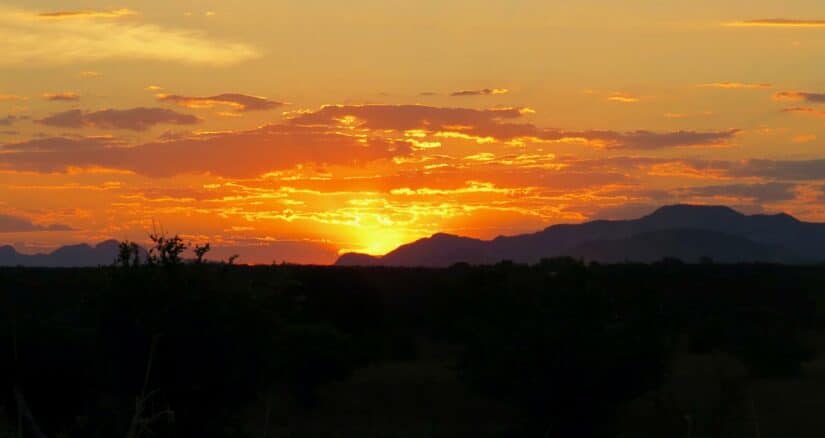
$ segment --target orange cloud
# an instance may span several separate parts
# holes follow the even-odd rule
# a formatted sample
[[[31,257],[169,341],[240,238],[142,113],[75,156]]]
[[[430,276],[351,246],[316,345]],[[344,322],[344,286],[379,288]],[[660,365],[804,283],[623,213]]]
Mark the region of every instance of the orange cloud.
[[[137,15],[137,12],[124,8],[107,11],[96,11],[92,10],[72,11],[62,11],[38,13],[37,16],[44,19],[58,20],[73,19],[99,19],[97,18],[108,19],[119,18]]]
[[[457,97],[478,96],[482,96],[501,95],[509,93],[509,90],[504,88],[483,88],[485,89],[465,90],[461,90],[450,93],[450,96]]]
[[[624,103],[635,103],[640,101],[640,99],[627,93],[615,93],[606,99],[609,101]]]
[[[727,23],[726,25],[736,27],[769,27],[792,28],[802,28],[825,27],[825,20],[792,19],[778,18],[767,18],[763,19],[754,19]]]
[[[54,114],[35,122],[47,126],[77,129],[87,127],[106,129],[121,129],[137,131],[143,131],[160,124],[191,125],[201,121],[194,116],[160,108],[134,108],[123,110],[110,109],[91,112],[80,110],[71,110]]]
[[[9,94],[0,94],[0,101],[15,101],[26,100],[26,98],[21,96]]]
[[[313,128],[271,125],[248,131],[219,133],[125,147],[112,138],[74,138],[54,137],[4,145],[0,157],[0,167],[17,170],[28,170],[38,172],[65,172],[72,168],[98,167],[125,170],[148,176],[161,177],[183,174],[200,174],[207,173],[231,177],[254,177],[274,170],[288,169],[300,164],[335,164],[352,166],[376,160],[409,154],[409,144],[377,138],[364,139]]]
[[[725,131],[707,132],[683,131],[661,133],[643,130],[628,132],[590,130],[586,131],[567,131],[541,128],[529,123],[511,123],[512,120],[521,119],[532,111],[525,108],[497,108],[482,110],[463,108],[446,108],[418,105],[328,105],[315,112],[302,112],[290,115],[290,123],[302,126],[345,127],[362,130],[388,130],[400,132],[418,130],[445,138],[456,137],[474,140],[479,143],[494,141],[506,142],[521,139],[544,141],[566,141],[570,139],[577,139],[594,146],[612,149],[655,149],[690,146],[724,146],[740,131],[735,129]]]
[[[804,107],[796,107],[792,108],[786,108],[781,111],[787,113],[792,113],[809,115],[822,118],[825,118],[825,110],[819,110],[814,108]]]
[[[80,97],[78,93],[72,92],[61,92],[57,93],[44,93],[43,98],[48,101],[78,101]]]
[[[793,143],[806,143],[814,141],[817,139],[817,135],[797,135],[792,138]]]
[[[773,85],[769,83],[753,83],[731,82],[716,82],[714,83],[701,84],[697,87],[708,88],[733,89],[762,89],[771,88]]]
[[[256,111],[271,110],[285,105],[285,103],[271,100],[262,97],[252,96],[234,93],[226,93],[218,95],[206,97],[198,97],[164,94],[157,94],[157,100],[162,102],[174,104],[183,107],[196,109],[201,108],[213,108],[217,106],[227,106],[238,112]]]

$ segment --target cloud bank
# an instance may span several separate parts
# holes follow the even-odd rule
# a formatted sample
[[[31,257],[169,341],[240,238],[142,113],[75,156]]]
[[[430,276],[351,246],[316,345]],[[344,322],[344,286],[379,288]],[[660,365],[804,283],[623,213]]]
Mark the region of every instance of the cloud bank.
[[[112,19],[132,16],[122,10],[103,12],[88,11],[37,13],[0,7],[0,40],[4,41],[4,52],[0,60],[0,66],[47,66],[93,62],[105,60],[145,60],[221,66],[236,64],[259,56],[258,50],[246,44],[217,40],[202,32],[178,29],[171,29],[132,20]]]

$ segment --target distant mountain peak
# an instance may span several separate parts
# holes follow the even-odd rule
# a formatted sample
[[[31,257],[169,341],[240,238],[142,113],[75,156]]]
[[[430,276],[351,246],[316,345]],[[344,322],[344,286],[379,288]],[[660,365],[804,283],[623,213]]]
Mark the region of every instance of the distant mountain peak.
[[[554,225],[535,233],[500,237],[488,241],[440,233],[401,246],[386,255],[367,258],[359,255],[342,255],[337,265],[448,266],[457,263],[486,264],[506,260],[522,263],[536,263],[543,258],[563,256],[576,256],[595,261],[651,261],[666,257],[674,257],[693,262],[704,256],[727,262],[762,260],[789,262],[812,261],[825,261],[821,248],[825,247],[825,224],[802,222],[784,213],[772,215],[747,215],[726,206],[709,205],[676,204],[661,207],[650,214],[638,219],[616,221],[600,220],[577,224]]]
[[[670,217],[684,215],[715,215],[721,217],[741,217],[745,215],[729,207],[720,205],[677,204],[660,207],[647,217]]]

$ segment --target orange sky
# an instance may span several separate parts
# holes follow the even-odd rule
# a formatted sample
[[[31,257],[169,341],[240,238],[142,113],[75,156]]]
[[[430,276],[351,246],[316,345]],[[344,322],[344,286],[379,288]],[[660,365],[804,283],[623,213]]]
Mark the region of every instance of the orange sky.
[[[804,220],[825,221],[825,4],[818,1],[696,1],[675,5],[643,0],[559,2],[531,0],[497,1],[216,1],[66,2],[0,1],[0,242],[31,254],[65,244],[117,238],[144,241],[153,227],[216,246],[215,258],[240,253],[242,262],[332,263],[341,250],[382,254],[403,243],[441,231],[482,238],[537,230],[554,223],[639,216],[661,205],[682,202],[729,205],[745,212],[788,212]]]

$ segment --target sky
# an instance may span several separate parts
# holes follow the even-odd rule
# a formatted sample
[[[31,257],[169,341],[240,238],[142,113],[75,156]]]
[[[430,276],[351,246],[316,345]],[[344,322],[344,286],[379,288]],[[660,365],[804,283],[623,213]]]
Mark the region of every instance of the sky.
[[[239,254],[241,263],[332,263],[341,252],[385,253],[404,243],[439,232],[482,238],[536,231],[552,224],[639,217],[663,205],[678,203],[727,205],[746,213],[789,213],[806,221],[825,221],[825,4],[820,0],[765,1],[539,0],[424,0],[282,1],[278,0],[84,1],[0,1],[0,242],[25,253],[46,252],[61,245],[117,239],[144,243],[152,230],[181,235],[188,243],[212,242],[214,259]]]

